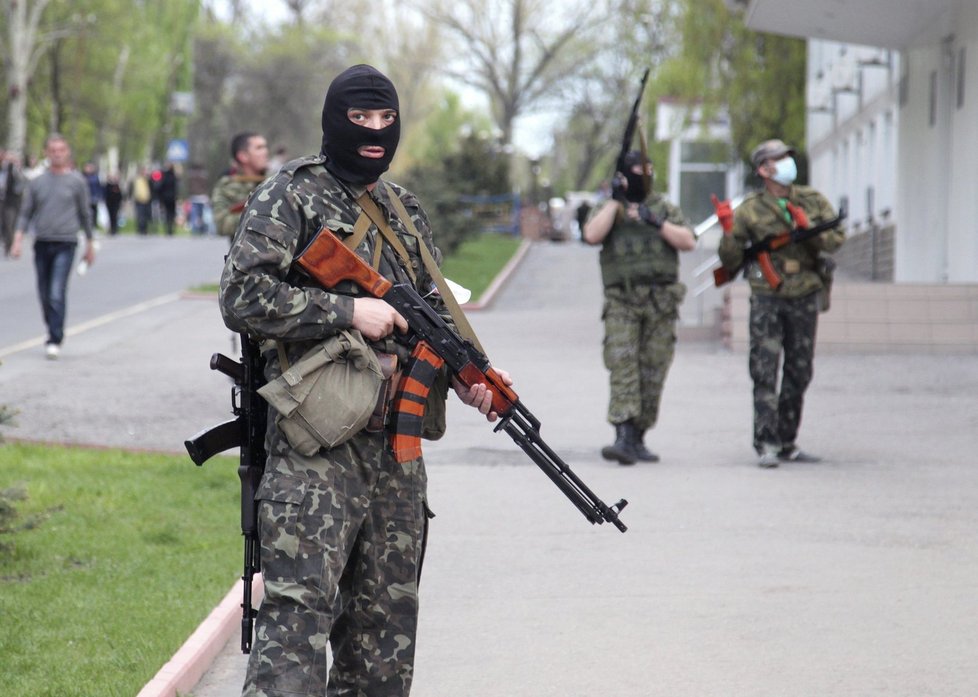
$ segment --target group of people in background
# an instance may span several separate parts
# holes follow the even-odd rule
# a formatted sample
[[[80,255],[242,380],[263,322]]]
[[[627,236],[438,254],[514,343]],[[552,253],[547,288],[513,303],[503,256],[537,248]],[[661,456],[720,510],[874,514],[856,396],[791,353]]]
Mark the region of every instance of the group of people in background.
[[[131,219],[137,234],[148,235],[161,231],[170,237],[183,225],[194,235],[222,234],[229,237],[226,209],[237,203],[242,191],[245,196],[264,179],[267,171],[275,171],[284,163],[285,147],[278,147],[272,157],[263,136],[245,131],[232,139],[231,164],[212,185],[212,179],[205,165],[193,162],[183,166],[168,161],[163,166],[141,165],[127,178],[114,171],[104,176],[95,162],[86,162],[79,173],[88,187],[90,218],[93,228],[102,229],[110,236],[116,236]],[[25,168],[16,153],[0,150],[0,238],[5,256],[9,257],[25,183],[49,169],[50,163],[46,155]],[[219,198],[230,195],[234,200],[225,205],[219,201],[215,209],[214,195]],[[69,166],[74,170],[76,166],[73,160]]]
[[[193,234],[204,235],[215,229],[212,220],[219,222],[221,233],[229,236],[234,226],[225,224],[227,219],[236,222],[250,192],[264,180],[269,166],[269,153],[264,137],[248,131],[232,138],[231,166],[219,179],[213,193],[217,204],[212,218],[208,175],[203,165],[191,164],[188,169],[188,189],[182,212],[178,206],[181,173],[172,161],[159,168],[139,167],[126,186],[115,171],[103,179],[95,162],[86,162],[79,171],[66,138],[54,132],[45,139],[43,159],[25,169],[18,154],[0,150],[0,233],[5,257],[14,260],[21,258],[27,234],[33,237],[33,259],[36,272],[38,295],[47,332],[44,351],[49,359],[58,359],[64,341],[68,282],[75,263],[80,234],[86,239],[78,272],[95,262],[95,229],[104,226],[109,236],[116,236],[124,224],[123,203],[131,201],[137,235],[147,235],[161,222],[166,235],[173,236],[177,225],[185,222]],[[284,157],[283,147],[275,153],[280,162]]]

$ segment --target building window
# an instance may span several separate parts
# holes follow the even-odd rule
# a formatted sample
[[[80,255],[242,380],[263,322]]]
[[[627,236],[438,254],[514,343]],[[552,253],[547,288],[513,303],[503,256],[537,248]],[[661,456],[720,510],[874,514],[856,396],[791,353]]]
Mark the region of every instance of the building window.
[[[964,106],[965,90],[965,77],[966,51],[965,47],[961,47],[958,53],[957,70],[956,74],[957,92],[957,108],[960,109]]]
[[[933,127],[936,123],[937,113],[937,71],[932,71],[930,74],[930,78],[929,82],[930,86],[929,91],[929,126]]]

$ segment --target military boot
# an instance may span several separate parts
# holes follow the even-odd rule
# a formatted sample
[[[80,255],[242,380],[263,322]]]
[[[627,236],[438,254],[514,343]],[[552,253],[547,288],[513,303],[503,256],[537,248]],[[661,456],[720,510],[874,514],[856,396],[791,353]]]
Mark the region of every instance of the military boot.
[[[637,427],[632,426],[630,430],[631,442],[631,448],[637,460],[645,462],[658,462],[660,459],[658,455],[649,450],[644,444],[644,432],[640,431]]]
[[[634,427],[629,423],[615,424],[616,439],[613,445],[603,447],[601,453],[604,459],[617,461],[620,465],[631,465],[635,463],[636,457],[632,449],[630,434]]]

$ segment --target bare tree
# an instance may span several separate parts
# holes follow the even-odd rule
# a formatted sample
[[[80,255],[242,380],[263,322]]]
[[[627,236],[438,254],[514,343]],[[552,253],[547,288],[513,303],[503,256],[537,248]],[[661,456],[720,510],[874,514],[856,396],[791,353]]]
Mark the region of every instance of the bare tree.
[[[511,144],[514,119],[558,94],[564,81],[576,74],[591,56],[595,45],[589,38],[593,29],[600,25],[600,3],[554,3],[547,0],[500,0],[491,4],[479,0],[440,0],[435,3],[419,4],[417,9],[432,21],[445,28],[450,36],[458,42],[457,59],[450,64],[446,72],[455,79],[479,90],[488,97],[494,120],[501,131],[504,144]]]

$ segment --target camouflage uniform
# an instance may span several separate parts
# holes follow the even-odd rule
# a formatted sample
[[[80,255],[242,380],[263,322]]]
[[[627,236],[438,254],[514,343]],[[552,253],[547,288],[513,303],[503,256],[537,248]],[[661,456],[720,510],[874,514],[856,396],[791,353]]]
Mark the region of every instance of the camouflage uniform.
[[[767,450],[788,451],[794,448],[801,418],[804,394],[812,378],[818,311],[817,295],[823,288],[823,280],[818,273],[819,253],[836,251],[844,240],[844,230],[835,228],[804,242],[791,244],[771,253],[772,264],[784,282],[778,289],[772,288],[765,279],[758,265],[752,264],[747,273],[751,294],[749,370],[754,384],[754,425],[753,444],[758,453]],[[791,229],[793,224],[784,204],[789,203],[803,208],[812,226],[830,220],[836,215],[827,199],[811,187],[792,185],[787,200],[781,200],[765,190],[750,194],[736,211],[732,233],[723,237],[719,247],[720,260],[727,269],[737,268],[742,262],[744,245]],[[783,351],[784,363],[780,392],[777,387],[779,362]]]
[[[418,584],[427,519],[425,467],[422,459],[396,463],[385,434],[362,432],[340,445],[307,458],[299,455],[280,434],[270,414],[266,443],[269,460],[257,495],[265,596],[257,617],[255,646],[249,661],[244,695],[271,697],[303,695],[407,696],[412,680],[418,605]],[[324,338],[352,324],[353,297],[364,293],[349,281],[340,282],[335,293],[308,286],[292,265],[295,257],[323,225],[344,238],[350,235],[361,210],[352,199],[364,189],[340,183],[323,167],[323,156],[293,160],[256,190],[242,216],[221,280],[221,308],[228,328],[284,343],[290,363]],[[409,252],[419,291],[426,294],[431,282],[421,261],[417,241],[397,218],[381,182],[372,194]],[[394,187],[431,252],[439,259],[425,214],[412,194]],[[270,380],[282,374],[277,354],[265,341],[266,377]],[[373,225],[356,252],[369,263],[378,233]],[[405,349],[386,339],[377,346],[405,357]],[[384,256],[379,270],[390,279],[396,273]],[[327,641],[332,650],[332,666],[327,666]],[[444,314],[440,301],[434,308]]]
[[[265,178],[260,176],[230,175],[224,175],[216,183],[211,196],[211,203],[215,227],[219,235],[230,238],[235,234],[242,211],[240,207],[232,212],[232,208],[243,206],[251,194]]]
[[[618,220],[604,241],[600,255],[605,300],[602,315],[605,327],[604,362],[610,373],[610,399],[607,418],[611,424],[633,423],[641,433],[656,424],[664,382],[674,355],[678,310],[686,291],[685,285],[678,282],[678,251],[663,239],[658,229],[641,220],[634,221],[623,218]],[[656,218],[686,227],[688,223],[679,208],[668,202],[659,193],[652,193],[644,203]]]

